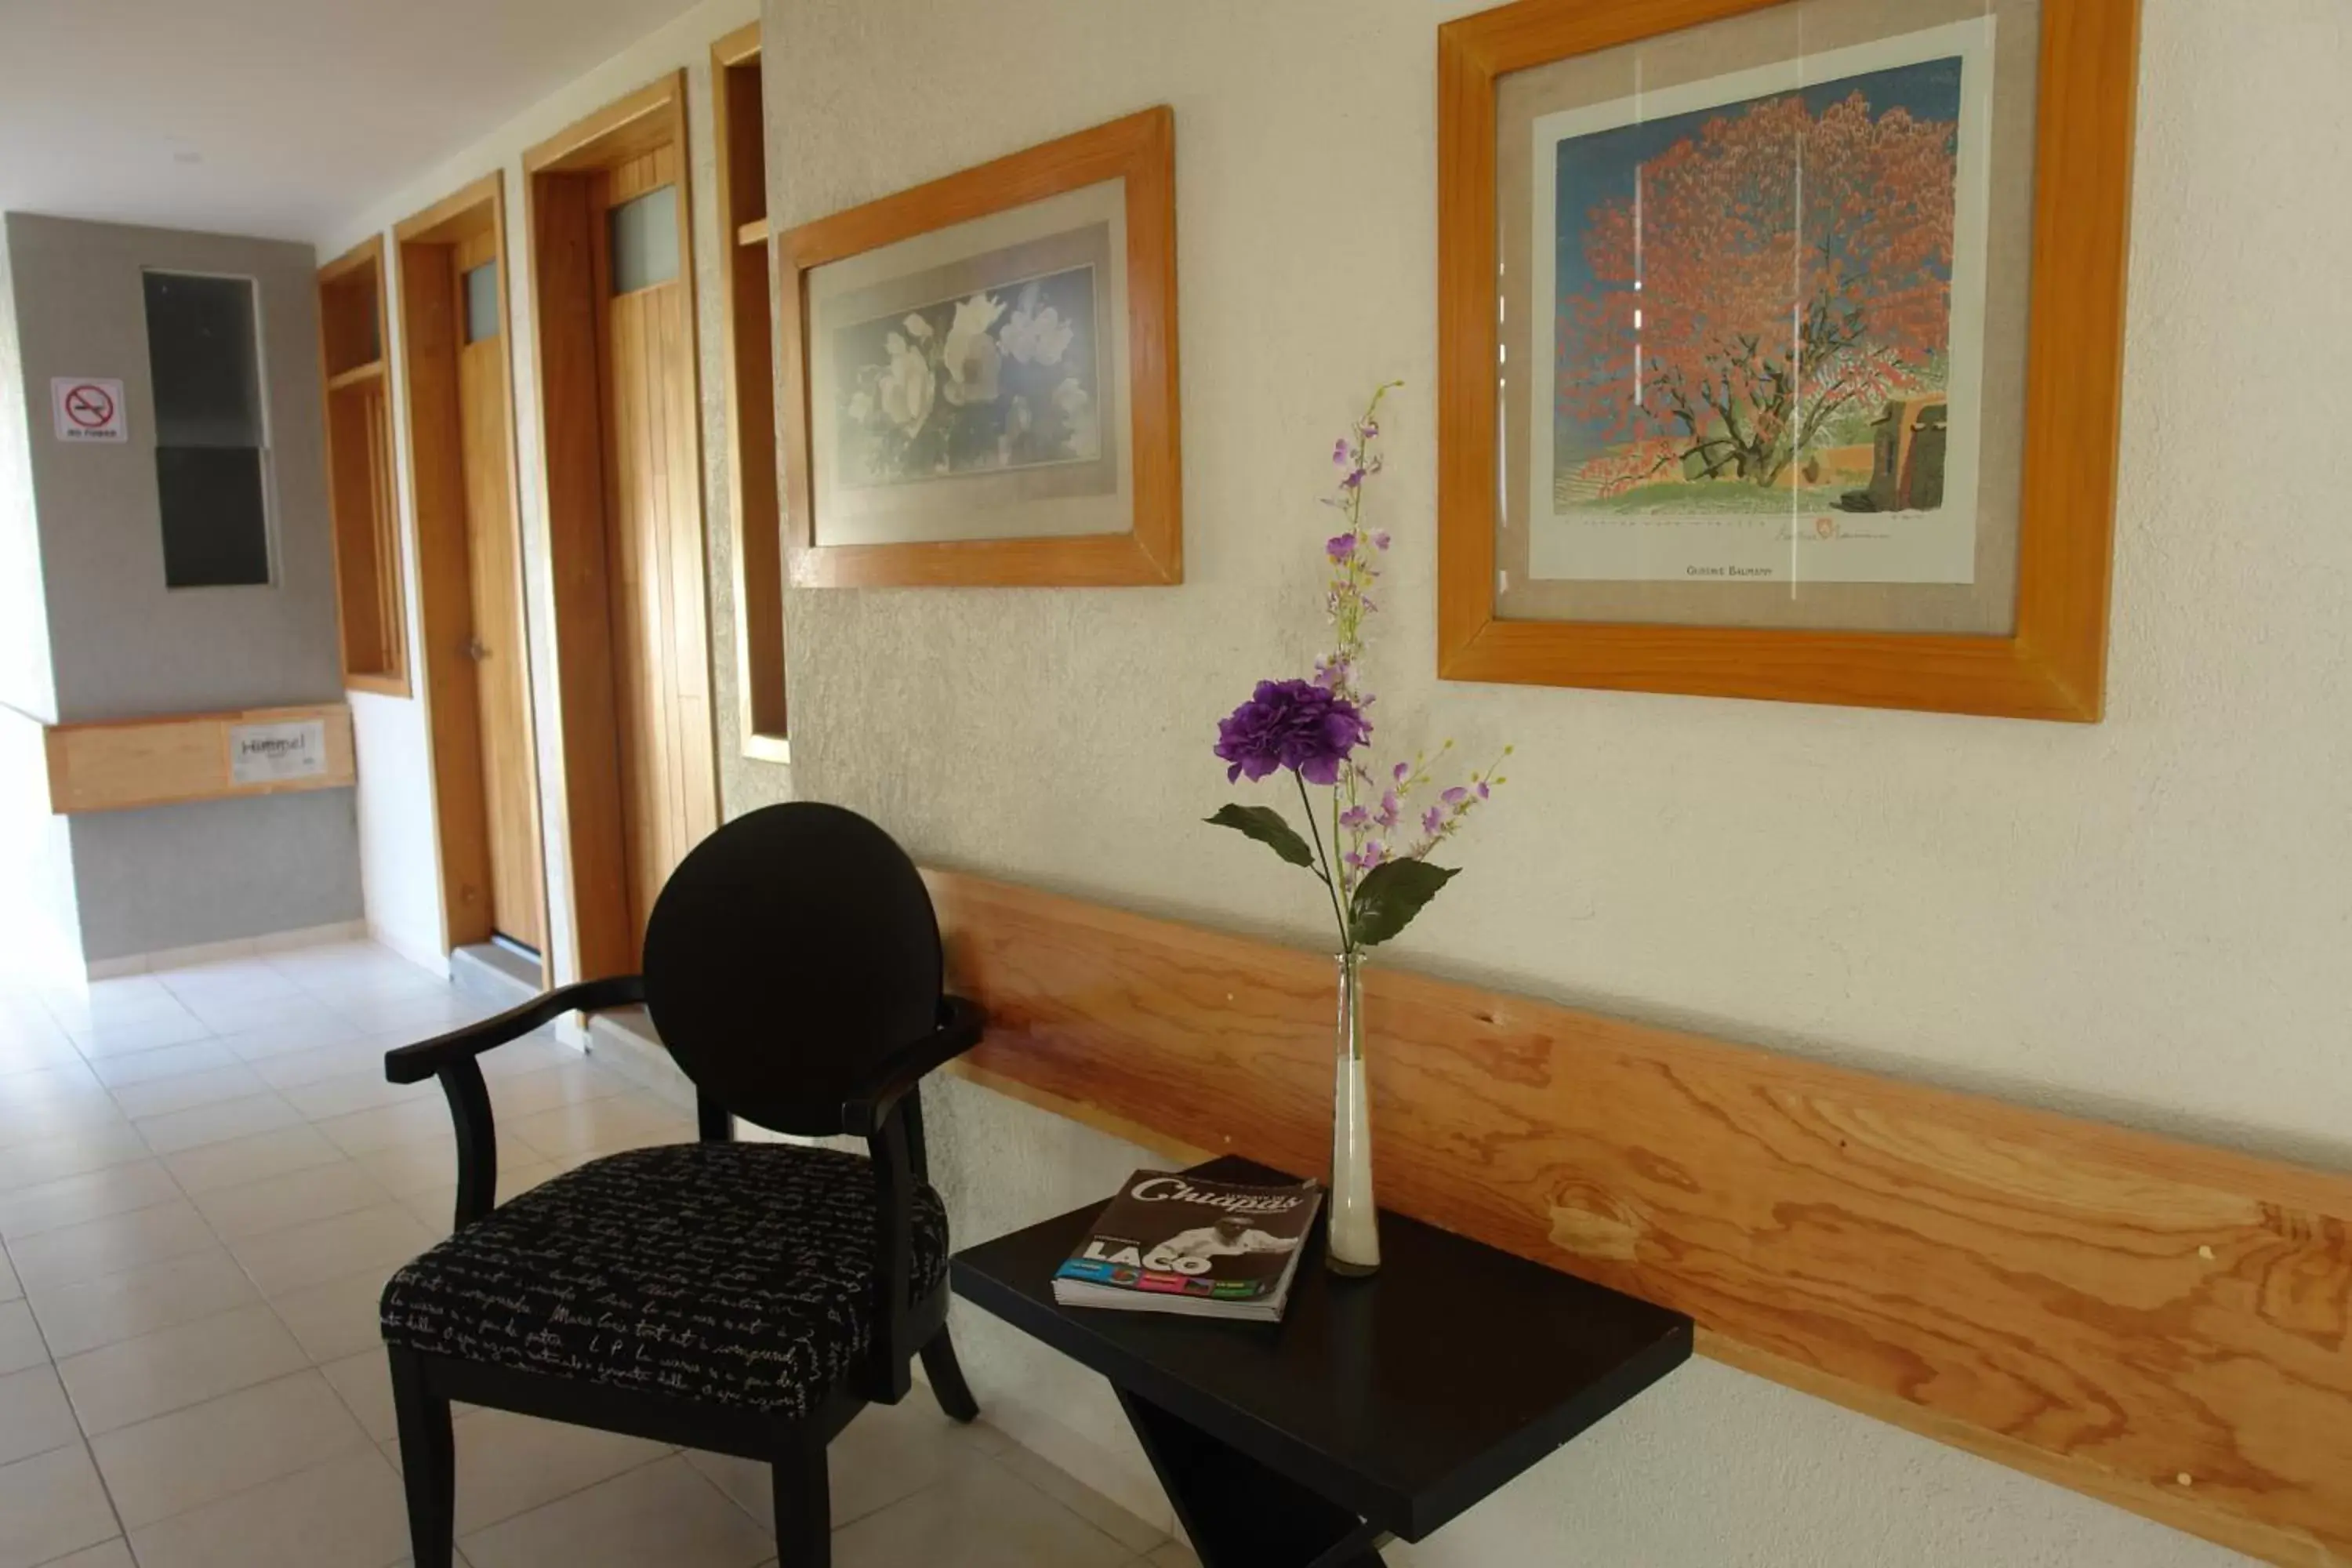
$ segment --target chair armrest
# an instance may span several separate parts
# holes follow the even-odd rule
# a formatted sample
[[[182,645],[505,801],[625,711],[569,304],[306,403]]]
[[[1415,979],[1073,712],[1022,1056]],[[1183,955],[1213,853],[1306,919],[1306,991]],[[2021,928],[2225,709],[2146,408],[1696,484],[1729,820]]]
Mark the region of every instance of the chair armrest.
[[[987,1015],[978,1005],[960,996],[942,996],[936,1031],[879,1064],[871,1081],[844,1103],[843,1119],[848,1134],[872,1137],[897,1105],[928,1073],[976,1046],[984,1034]]]
[[[632,975],[604,978],[560,987],[520,1006],[429,1040],[391,1050],[384,1058],[387,1081],[402,1084],[418,1083],[456,1064],[529,1034],[571,1011],[600,1011],[644,1001],[643,978]]]
[[[520,1037],[571,1011],[594,1011],[642,1001],[644,989],[640,976],[621,976],[562,986],[519,1007],[440,1037],[387,1052],[384,1069],[389,1082],[407,1084],[437,1076],[449,1106],[457,1141],[457,1185],[452,1229],[462,1229],[486,1216],[495,1205],[498,1168],[493,1110],[477,1058],[486,1051]]]

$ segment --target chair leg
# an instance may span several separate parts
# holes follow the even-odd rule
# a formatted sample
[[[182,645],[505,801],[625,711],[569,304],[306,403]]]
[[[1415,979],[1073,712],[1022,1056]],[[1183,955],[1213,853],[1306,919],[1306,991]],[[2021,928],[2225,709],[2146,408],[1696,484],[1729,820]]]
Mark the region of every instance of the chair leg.
[[[454,1545],[455,1459],[450,1400],[432,1390],[422,1363],[410,1351],[393,1345],[387,1348],[415,1568],[452,1568]]]
[[[919,1355],[935,1394],[943,1411],[960,1425],[975,1421],[981,1411],[962,1373],[947,1327],[943,1323],[929,1342],[920,1348]]]
[[[826,1451],[823,1446],[812,1446],[779,1456],[772,1461],[772,1487],[779,1568],[830,1568],[830,1503]]]

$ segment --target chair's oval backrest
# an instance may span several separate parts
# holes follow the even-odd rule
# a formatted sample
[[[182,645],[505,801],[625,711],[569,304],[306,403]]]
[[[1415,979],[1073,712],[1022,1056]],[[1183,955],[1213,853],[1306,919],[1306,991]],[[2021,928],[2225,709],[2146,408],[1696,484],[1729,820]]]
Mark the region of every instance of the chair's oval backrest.
[[[867,1079],[875,1062],[929,1036],[937,1024],[944,978],[940,940],[929,893],[912,860],[880,827],[846,808],[801,801],[763,808],[728,823],[693,849],[670,876],[650,917],[643,960],[647,1007],[665,1044],[697,1087],[731,1112],[776,1131],[814,1136],[840,1132],[842,1100]]]

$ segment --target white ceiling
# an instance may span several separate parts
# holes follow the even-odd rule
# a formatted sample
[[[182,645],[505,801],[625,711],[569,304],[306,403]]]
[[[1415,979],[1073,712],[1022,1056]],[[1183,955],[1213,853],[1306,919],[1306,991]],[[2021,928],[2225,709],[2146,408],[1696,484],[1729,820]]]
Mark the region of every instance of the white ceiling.
[[[318,241],[369,204],[690,6],[685,0],[0,0],[0,209]]]

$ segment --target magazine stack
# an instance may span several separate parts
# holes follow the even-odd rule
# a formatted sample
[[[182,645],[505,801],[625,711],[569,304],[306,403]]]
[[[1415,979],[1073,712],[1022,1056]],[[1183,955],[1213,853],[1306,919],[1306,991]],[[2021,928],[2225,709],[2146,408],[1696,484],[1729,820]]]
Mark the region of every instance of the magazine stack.
[[[1315,1184],[1262,1187],[1162,1172],[1135,1172],[1055,1275],[1055,1296],[1064,1305],[1265,1321],[1279,1321],[1322,1195]]]

